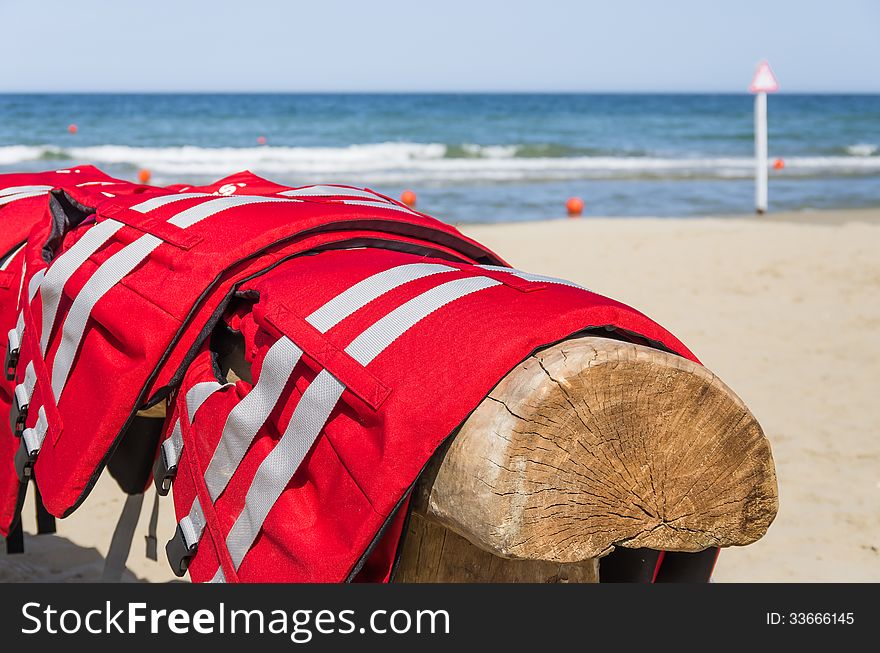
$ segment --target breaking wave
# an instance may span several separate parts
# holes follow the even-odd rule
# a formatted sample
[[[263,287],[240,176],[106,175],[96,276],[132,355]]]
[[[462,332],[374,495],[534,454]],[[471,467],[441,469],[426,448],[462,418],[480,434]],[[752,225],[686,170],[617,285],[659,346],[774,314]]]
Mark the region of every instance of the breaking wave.
[[[216,177],[243,169],[308,182],[334,180],[392,184],[417,182],[440,183],[492,183],[582,179],[681,179],[694,178],[727,179],[747,178],[753,175],[754,163],[752,157],[656,157],[644,152],[619,152],[593,151],[551,144],[491,145],[389,142],[338,147],[287,147],[279,146],[207,148],[194,146],[164,147],[139,147],[112,145],[64,148],[52,145],[24,145],[0,146],[0,166],[38,163],[52,168],[52,162],[65,166],[71,161],[118,169],[148,168],[155,174],[174,178]],[[846,156],[785,157],[785,169],[775,174],[809,177],[880,174],[880,159],[876,145],[856,144],[846,148]]]

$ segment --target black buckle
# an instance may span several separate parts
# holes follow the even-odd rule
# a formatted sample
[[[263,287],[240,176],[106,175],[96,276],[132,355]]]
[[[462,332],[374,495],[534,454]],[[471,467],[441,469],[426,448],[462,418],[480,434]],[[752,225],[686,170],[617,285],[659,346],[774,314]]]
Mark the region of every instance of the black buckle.
[[[19,348],[11,349],[11,342],[7,349],[4,365],[6,378],[7,381],[15,381],[16,370],[19,359]]]
[[[178,523],[174,536],[167,543],[165,549],[168,560],[173,572],[176,576],[181,577],[186,574],[189,564],[192,559],[196,554],[198,547],[197,543],[190,549],[187,545],[180,525]]]
[[[165,456],[165,450],[163,446],[160,446],[156,462],[153,471],[154,480],[157,494],[161,496],[166,496],[169,492],[173,481],[176,477],[177,469],[177,465],[169,466]]]
[[[12,405],[10,408],[10,427],[12,432],[16,438],[20,438],[24,430],[28,414],[28,404],[21,406],[16,392],[14,393]]]

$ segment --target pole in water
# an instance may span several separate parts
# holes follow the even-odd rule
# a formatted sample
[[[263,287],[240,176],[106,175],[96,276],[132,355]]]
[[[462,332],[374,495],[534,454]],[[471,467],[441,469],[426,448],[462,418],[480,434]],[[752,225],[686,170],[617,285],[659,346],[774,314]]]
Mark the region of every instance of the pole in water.
[[[756,213],[761,214],[766,213],[768,206],[768,160],[767,93],[777,91],[779,87],[778,83],[769,65],[765,60],[759,64],[749,89],[755,96],[755,151],[756,173],[756,188],[755,195]]]
[[[768,151],[767,120],[767,92],[758,92],[755,97],[755,147],[756,169],[756,213],[761,214],[766,213],[768,202],[768,170],[767,155]]]

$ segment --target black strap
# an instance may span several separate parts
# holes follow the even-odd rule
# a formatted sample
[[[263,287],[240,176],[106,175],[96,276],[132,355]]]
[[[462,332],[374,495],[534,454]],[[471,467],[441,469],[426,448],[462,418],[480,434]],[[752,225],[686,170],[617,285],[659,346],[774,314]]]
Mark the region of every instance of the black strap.
[[[36,480],[34,480],[37,528],[37,534],[52,534],[56,533],[56,526],[55,517],[46,509]]]
[[[155,492],[148,529],[148,533],[145,537],[146,543],[146,557],[151,560],[158,561],[157,546],[157,531],[159,514],[160,500],[160,496],[159,492]]]
[[[27,481],[19,483],[19,487],[16,502],[15,510],[13,514],[13,520],[6,538],[6,544],[7,554],[20,554],[24,553],[24,543],[21,514],[27,491],[28,483]]]

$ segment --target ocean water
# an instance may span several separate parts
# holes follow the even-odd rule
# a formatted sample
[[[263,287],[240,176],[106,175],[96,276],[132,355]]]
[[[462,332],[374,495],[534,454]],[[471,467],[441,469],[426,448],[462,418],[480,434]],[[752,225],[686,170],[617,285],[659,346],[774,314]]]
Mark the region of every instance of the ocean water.
[[[201,183],[244,169],[290,185],[324,182],[363,185],[396,197],[405,187],[417,191],[420,209],[452,222],[491,222],[561,217],[569,195],[585,199],[585,215],[666,216],[744,213],[753,211],[753,98],[748,95],[451,94],[197,95],[0,95],[0,171],[39,170],[90,162],[117,176],[133,179],[141,167],[151,170],[154,183]],[[880,206],[880,95],[779,95],[769,98],[769,149],[771,160],[782,158],[786,167],[770,171],[770,210],[788,210]],[[75,135],[66,130],[71,122],[79,128]]]

